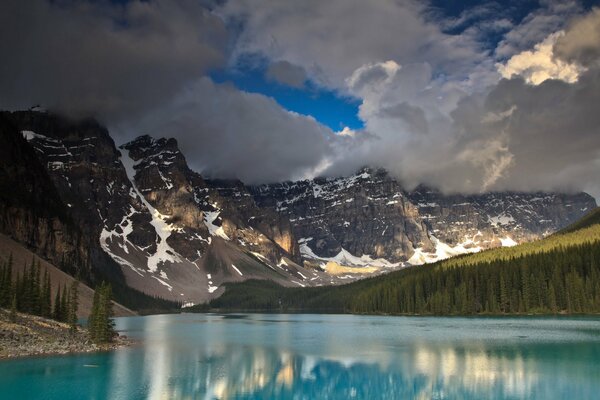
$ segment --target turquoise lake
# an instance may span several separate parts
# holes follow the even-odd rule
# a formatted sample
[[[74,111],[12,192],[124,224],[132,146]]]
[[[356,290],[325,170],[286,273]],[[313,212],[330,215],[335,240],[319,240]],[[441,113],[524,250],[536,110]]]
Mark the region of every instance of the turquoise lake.
[[[133,347],[101,354],[32,358],[0,362],[0,399],[381,399],[600,399],[600,318],[485,318],[387,317],[340,315],[306,315],[242,314],[236,315],[182,314],[124,318],[116,318],[117,330],[140,342]]]

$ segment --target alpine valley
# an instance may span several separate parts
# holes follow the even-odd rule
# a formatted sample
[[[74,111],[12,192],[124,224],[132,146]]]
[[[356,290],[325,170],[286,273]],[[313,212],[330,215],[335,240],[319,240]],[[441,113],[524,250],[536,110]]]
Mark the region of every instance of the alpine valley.
[[[468,195],[447,195],[423,185],[409,191],[384,170],[366,167],[349,176],[249,186],[238,180],[208,179],[190,168],[175,139],[141,136],[117,147],[108,130],[93,120],[72,121],[44,111],[0,112],[0,232],[70,274],[90,283],[107,280],[123,290],[116,290],[117,301],[132,308],[131,293],[141,293],[187,306],[205,303],[224,294],[225,283],[264,279],[286,287],[337,285],[413,265],[429,263],[457,255],[537,240],[568,226],[596,207],[595,199],[588,194],[499,192]]]

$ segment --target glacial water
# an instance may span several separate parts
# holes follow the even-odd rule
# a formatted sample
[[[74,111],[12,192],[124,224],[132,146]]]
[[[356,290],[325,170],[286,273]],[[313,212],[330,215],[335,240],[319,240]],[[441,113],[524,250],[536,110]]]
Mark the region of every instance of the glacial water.
[[[381,317],[341,315],[279,315],[261,314],[225,315],[181,314],[116,319],[118,330],[139,342],[135,347],[102,354],[30,358],[0,362],[0,399],[363,399],[600,399],[600,318],[459,318]]]

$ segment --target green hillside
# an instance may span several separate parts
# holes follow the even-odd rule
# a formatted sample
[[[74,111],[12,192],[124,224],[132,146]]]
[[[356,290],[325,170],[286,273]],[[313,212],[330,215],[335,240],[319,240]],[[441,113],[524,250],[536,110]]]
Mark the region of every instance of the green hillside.
[[[454,258],[429,265],[412,267],[380,276],[337,287],[303,288],[283,288],[276,285],[253,281],[228,285],[224,294],[210,303],[208,308],[223,310],[241,309],[248,310],[404,314],[425,314],[446,315],[520,313],[600,313],[600,212],[596,209],[573,225],[542,240],[508,248],[500,248]]]

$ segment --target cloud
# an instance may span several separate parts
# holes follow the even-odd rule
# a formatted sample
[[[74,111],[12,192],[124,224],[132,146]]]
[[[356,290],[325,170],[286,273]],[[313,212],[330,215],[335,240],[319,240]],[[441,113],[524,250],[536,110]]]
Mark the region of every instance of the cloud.
[[[492,190],[586,190],[599,198],[600,188],[597,177],[600,173],[600,114],[596,111],[600,100],[600,57],[593,58],[594,51],[586,50],[582,60],[587,67],[570,70],[580,58],[561,59],[555,52],[555,41],[570,38],[567,44],[576,50],[582,41],[572,32],[589,31],[591,17],[587,16],[570,23],[564,33],[556,33],[524,53],[515,55],[506,65],[513,73],[484,90],[467,93],[463,86],[435,78],[428,64],[404,64],[397,68],[387,68],[371,63],[357,70],[353,82],[363,82],[354,93],[364,99],[359,113],[365,122],[365,128],[374,138],[348,150],[346,159],[333,164],[327,172],[335,174],[365,162],[385,167],[409,187],[422,183],[438,187],[447,192],[476,192]],[[429,134],[420,133],[426,121]],[[594,49],[592,41],[586,48]],[[348,160],[361,160],[353,164]]]
[[[585,66],[592,64],[597,63],[600,58],[600,8],[594,8],[590,13],[580,18],[575,19],[571,24],[566,34],[558,39],[554,47],[554,51],[557,57],[570,62],[577,62]]]
[[[537,85],[549,79],[558,79],[570,83],[577,82],[579,75],[586,69],[577,63],[569,63],[555,56],[554,51],[554,46],[565,33],[560,31],[550,35],[543,41],[535,45],[533,50],[524,51],[513,56],[504,64],[497,64],[499,73],[505,78],[509,79],[516,74],[524,77],[527,83]]]
[[[198,1],[186,0],[174,3],[164,0],[148,2],[132,1],[122,5],[106,2],[65,2],[5,0],[0,3],[0,53],[5,56],[0,64],[0,107],[4,109],[27,108],[37,103],[45,107],[74,115],[94,115],[105,120],[129,118],[154,106],[173,95],[189,80],[201,76],[207,69],[221,65],[225,60],[224,50],[228,35],[223,21],[204,8]]]
[[[495,178],[490,181],[484,178],[483,188],[502,190],[569,190],[586,189],[598,194],[597,176],[600,171],[598,167],[600,158],[600,136],[598,132],[600,117],[595,109],[600,99],[600,70],[591,70],[581,74],[578,81],[571,84],[556,80],[548,80],[536,86],[530,85],[521,78],[500,81],[486,96],[464,100],[453,114],[454,123],[463,136],[457,148],[470,148],[474,143],[499,141],[496,146],[496,154],[483,146],[480,154],[491,154],[487,176]],[[495,115],[499,118],[483,118],[479,115]]]
[[[304,68],[294,65],[286,61],[278,61],[270,64],[266,72],[266,78],[284,85],[290,86],[296,88],[303,88],[307,77]]]
[[[266,183],[318,175],[334,154],[334,144],[338,139],[330,129],[318,123],[312,118],[285,110],[272,99],[263,95],[243,92],[228,84],[215,84],[208,78],[202,78],[190,84],[171,101],[154,110],[141,120],[112,127],[125,139],[141,134],[149,134],[154,137],[176,137],[191,167],[210,176],[226,178],[238,178],[247,183]]]
[[[70,2],[4,0],[0,5],[0,52],[6,56],[0,64],[0,108],[27,108],[36,103],[74,115],[94,114],[125,140],[144,133],[177,138],[192,167],[216,177],[236,177],[253,184],[322,175],[347,174],[364,165],[383,166],[409,187],[423,183],[451,192],[476,192],[484,190],[587,189],[600,196],[600,139],[597,106],[600,102],[600,10],[594,9],[585,16],[576,1],[545,1],[517,24],[493,4],[477,7],[452,20],[444,20],[427,2],[390,0],[367,2],[361,0],[251,1],[193,1]],[[267,61],[266,79],[300,89],[307,83],[359,99],[359,117],[364,123],[363,129],[333,132],[313,118],[288,111],[265,95],[242,92],[229,84],[216,84],[205,75],[213,68],[234,68],[245,59]],[[493,53],[483,44],[489,31],[496,35],[506,32]]]
[[[426,62],[450,76],[468,76],[473,66],[478,64],[486,57],[472,37],[449,35],[442,33],[437,23],[428,20],[430,11],[426,2],[411,0],[402,1],[386,0],[371,2],[359,0],[333,0],[329,1],[309,0],[298,2],[271,0],[259,2],[241,0],[226,2],[216,11],[231,24],[242,26],[242,30],[237,38],[231,62],[235,64],[237,59],[247,54],[260,54],[272,60],[285,60],[294,65],[303,67],[311,81],[328,88],[342,91],[346,90],[345,80],[361,66],[393,59],[397,64]]]
[[[520,52],[531,49],[535,45],[541,42],[551,34],[559,31],[564,28],[565,23],[582,12],[582,9],[577,0],[542,0],[539,7],[530,12],[519,24],[505,34],[503,39],[498,44],[495,51],[496,57],[500,59],[506,59]]]

